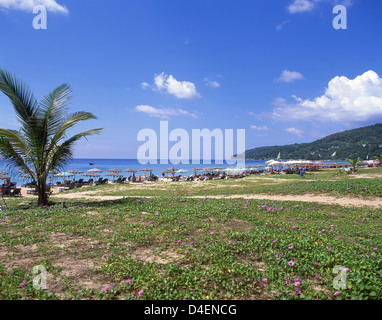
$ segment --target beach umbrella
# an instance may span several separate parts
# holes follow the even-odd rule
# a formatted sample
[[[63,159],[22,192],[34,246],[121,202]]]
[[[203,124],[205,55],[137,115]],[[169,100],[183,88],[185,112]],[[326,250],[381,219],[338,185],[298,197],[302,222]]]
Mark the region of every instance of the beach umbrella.
[[[118,173],[109,173],[105,175],[108,176],[112,176],[114,181],[115,177],[123,177],[123,175]]]
[[[145,171],[150,172],[150,177],[152,173],[152,170],[148,168],[144,168],[139,170],[140,171],[147,172]]]
[[[166,174],[171,173],[172,175],[173,171],[166,169],[168,170],[161,171],[161,173]],[[164,175],[162,176],[167,177],[169,176],[164,176]]]
[[[196,176],[196,171],[199,170],[203,170],[201,168],[195,167],[191,169],[194,170],[194,176]]]
[[[124,172],[132,172],[133,173],[133,177],[135,177],[135,172],[136,174],[137,170],[129,168],[130,169],[125,169]]]
[[[95,168],[89,170],[86,172],[91,173],[102,173],[103,171],[103,170]]]
[[[79,170],[74,169],[74,170],[67,171],[70,173],[75,174],[81,174],[84,172]]]
[[[112,169],[107,169],[108,172],[119,173],[121,172],[121,170],[114,168]]]
[[[183,169],[179,169],[181,170],[177,170],[176,173],[186,173],[190,171]]]
[[[73,176],[73,174],[68,172],[61,172],[57,174],[56,173],[55,177],[69,177]]]
[[[100,177],[100,174],[92,173],[85,173],[87,174],[82,174],[82,176],[89,177]]]
[[[180,169],[173,167],[170,168],[166,169],[169,170],[176,172],[175,171],[179,170]]]

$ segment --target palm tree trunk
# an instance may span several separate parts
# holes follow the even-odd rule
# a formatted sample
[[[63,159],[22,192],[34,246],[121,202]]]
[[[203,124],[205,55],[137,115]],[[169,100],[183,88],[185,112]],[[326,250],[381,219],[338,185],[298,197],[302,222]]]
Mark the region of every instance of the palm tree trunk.
[[[39,178],[37,187],[38,195],[38,205],[41,206],[46,206],[48,203],[48,197],[46,193],[46,179],[40,179]]]

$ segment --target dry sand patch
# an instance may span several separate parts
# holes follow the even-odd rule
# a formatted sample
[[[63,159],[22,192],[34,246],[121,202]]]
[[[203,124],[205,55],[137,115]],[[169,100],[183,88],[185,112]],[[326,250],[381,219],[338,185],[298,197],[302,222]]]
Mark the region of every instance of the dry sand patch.
[[[157,252],[154,248],[150,247],[145,247],[141,248],[138,248],[131,252],[130,255],[132,259],[140,261],[144,264],[148,262],[153,262],[161,264],[165,264],[171,262],[178,261],[181,257],[181,255],[171,250],[167,250],[161,249],[161,250]]]

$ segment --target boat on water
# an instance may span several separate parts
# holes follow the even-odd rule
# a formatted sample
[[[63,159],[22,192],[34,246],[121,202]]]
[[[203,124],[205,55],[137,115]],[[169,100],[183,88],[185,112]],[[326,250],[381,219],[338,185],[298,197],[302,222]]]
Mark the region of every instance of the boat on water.
[[[89,163],[89,165],[94,165],[94,163]]]

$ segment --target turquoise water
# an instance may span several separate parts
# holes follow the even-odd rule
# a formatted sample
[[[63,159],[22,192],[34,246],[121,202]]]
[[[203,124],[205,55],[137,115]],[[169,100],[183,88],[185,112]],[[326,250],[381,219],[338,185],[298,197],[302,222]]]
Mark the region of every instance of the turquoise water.
[[[126,177],[133,175],[128,172],[122,172],[123,170],[131,168],[138,171],[135,175],[140,175],[144,173],[139,171],[140,169],[147,168],[151,169],[153,174],[157,175],[160,177],[162,176],[161,171],[174,167],[180,169],[184,169],[190,171],[182,175],[189,175],[193,174],[193,167],[203,168],[210,167],[222,167],[233,166],[228,164],[214,164],[214,161],[210,164],[193,164],[190,160],[190,164],[181,164],[174,165],[170,163],[168,164],[150,164],[142,165],[135,159],[73,159],[68,165],[65,171],[75,170],[74,169],[82,171],[85,173],[89,170],[95,168],[99,169],[104,171],[100,175],[100,177],[112,179],[112,177],[105,176],[108,172],[105,170],[114,168],[122,171],[121,174],[122,174]],[[25,181],[25,179],[20,178],[16,171],[20,169],[10,171],[9,169],[5,169],[0,162],[0,170],[9,172],[8,176],[10,176],[12,182],[17,182],[17,185],[22,185]],[[264,160],[247,160],[245,163],[246,166],[262,165],[266,164]],[[83,178],[86,180],[90,178],[84,177],[80,174],[75,175],[75,179]],[[54,182],[60,181],[64,178],[54,177]],[[333,163],[344,163],[346,162],[334,161]],[[89,163],[94,163],[94,165],[90,165]],[[329,163],[333,161],[325,161]]]

